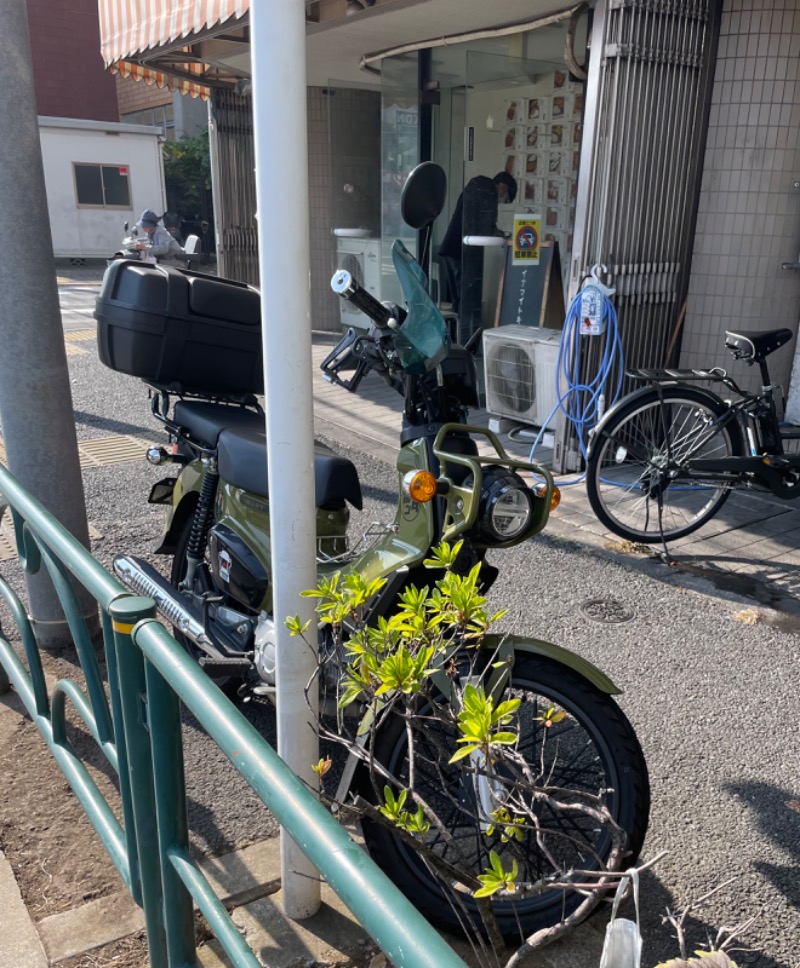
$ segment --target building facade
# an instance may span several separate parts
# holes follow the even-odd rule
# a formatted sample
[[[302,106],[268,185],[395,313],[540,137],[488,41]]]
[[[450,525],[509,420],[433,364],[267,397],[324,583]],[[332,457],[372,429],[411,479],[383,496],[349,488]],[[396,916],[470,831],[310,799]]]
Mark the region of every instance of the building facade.
[[[520,189],[515,205],[499,209],[499,227],[508,229],[516,212],[541,214],[544,232],[559,244],[565,290],[571,295],[595,262],[610,268],[628,366],[724,365],[747,385],[754,373],[729,359],[723,347],[725,329],[763,330],[786,325],[797,335],[800,295],[800,192],[798,182],[800,3],[796,0],[689,0],[685,3],[598,0],[577,17],[548,1],[503,4],[502,15],[477,0],[382,0],[350,17],[344,0],[307,4],[310,226],[314,327],[332,329],[344,322],[326,290],[330,269],[343,254],[355,255],[365,265],[374,248],[381,268],[382,298],[394,298],[385,254],[398,231],[397,200],[403,177],[417,161],[432,157],[450,176],[450,208],[473,175],[512,171]],[[253,170],[247,147],[249,57],[246,2],[218,2],[220,20],[189,25],[189,31],[131,59],[143,69],[171,72],[177,83],[205,82],[220,124],[214,132],[225,160],[218,181],[235,182],[239,208],[220,205],[219,252],[237,274],[253,279],[255,224],[244,187]],[[491,326],[497,318],[498,255],[486,252],[483,263],[482,323]],[[773,355],[773,376],[796,397],[800,388],[791,385],[796,338]],[[348,127],[348,114],[365,137],[339,137]],[[335,230],[364,231],[361,242],[337,235]],[[371,138],[380,155],[376,171],[374,153],[364,146]]]

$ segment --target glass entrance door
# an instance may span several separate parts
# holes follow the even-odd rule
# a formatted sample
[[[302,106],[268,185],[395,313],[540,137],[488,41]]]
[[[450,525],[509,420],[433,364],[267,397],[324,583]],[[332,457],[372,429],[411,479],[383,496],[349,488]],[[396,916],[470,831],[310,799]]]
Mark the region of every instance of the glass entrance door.
[[[552,40],[552,60],[541,57],[551,53],[542,31],[532,35],[504,38],[498,49],[535,50],[536,58],[448,47],[434,53],[432,74],[440,81],[441,97],[434,135],[434,156],[447,170],[450,183],[450,223],[443,223],[436,236],[439,268],[446,279],[442,288],[459,313],[459,340],[467,340],[480,328],[494,325],[506,248],[501,245],[463,245],[463,236],[495,237],[512,231],[514,214],[540,214],[544,238],[559,245],[560,264],[565,270],[568,260],[580,133],[579,119],[583,106],[583,90],[572,85],[560,57],[563,46],[562,34]]]
[[[554,61],[469,51],[466,60],[467,87],[465,128],[464,199],[477,194],[480,200],[471,212],[464,205],[465,235],[487,236],[512,232],[515,213],[542,216],[542,238],[559,245],[561,265],[567,266],[568,237],[571,232],[570,208],[575,206],[569,175],[577,175],[577,157],[572,156],[573,144],[577,153],[579,131],[572,128],[576,92],[567,93],[570,78],[563,64],[554,59],[560,52],[553,49]],[[467,339],[477,328],[495,325],[507,246],[462,246],[461,313],[463,336]],[[494,179],[497,198],[492,198],[486,179]],[[582,95],[576,106],[582,111]]]
[[[419,161],[418,59],[415,53],[388,58],[383,62],[381,82],[381,298],[402,304],[403,296],[391,261],[391,248],[395,239],[400,239],[413,254],[416,248],[416,233],[403,222],[400,210],[401,193],[407,177]]]

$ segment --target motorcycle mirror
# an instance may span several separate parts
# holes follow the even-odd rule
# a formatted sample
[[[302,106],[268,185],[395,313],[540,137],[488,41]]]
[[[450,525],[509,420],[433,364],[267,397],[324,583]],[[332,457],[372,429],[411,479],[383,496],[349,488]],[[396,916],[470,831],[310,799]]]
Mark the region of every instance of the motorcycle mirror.
[[[420,163],[409,175],[402,190],[400,204],[401,214],[405,222],[412,228],[418,230],[423,229],[432,224],[442,210],[446,199],[447,183],[445,172],[438,164],[429,161]]]
[[[129,222],[126,220],[124,223],[124,231],[127,233],[129,230]]]

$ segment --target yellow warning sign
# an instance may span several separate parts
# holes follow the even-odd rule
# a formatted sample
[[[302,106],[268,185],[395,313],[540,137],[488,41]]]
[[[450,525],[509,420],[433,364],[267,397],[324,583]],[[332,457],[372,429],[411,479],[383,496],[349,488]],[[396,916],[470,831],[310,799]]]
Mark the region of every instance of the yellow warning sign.
[[[541,220],[541,215],[515,215],[514,220],[513,243],[513,265],[538,265],[540,256]]]

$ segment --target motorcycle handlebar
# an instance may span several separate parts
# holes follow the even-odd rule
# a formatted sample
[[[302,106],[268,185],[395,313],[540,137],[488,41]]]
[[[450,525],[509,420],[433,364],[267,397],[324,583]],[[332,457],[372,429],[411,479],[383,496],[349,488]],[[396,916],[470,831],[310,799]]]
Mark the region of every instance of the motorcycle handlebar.
[[[388,328],[393,318],[391,311],[376,299],[366,290],[355,282],[351,274],[345,270],[337,270],[331,280],[331,287],[333,291],[350,302],[359,310],[369,317],[381,328]]]

